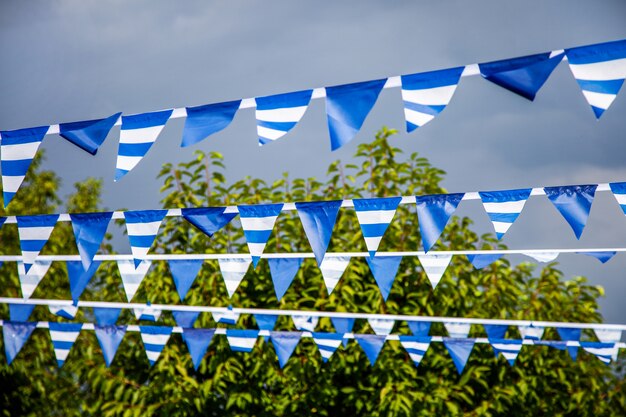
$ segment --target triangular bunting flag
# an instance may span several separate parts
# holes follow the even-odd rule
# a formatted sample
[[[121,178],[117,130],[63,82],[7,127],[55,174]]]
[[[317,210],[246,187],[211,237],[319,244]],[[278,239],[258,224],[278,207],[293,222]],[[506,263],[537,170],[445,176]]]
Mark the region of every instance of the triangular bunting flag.
[[[385,233],[395,214],[397,208],[402,199],[401,197],[393,197],[391,198],[353,199],[354,206],[364,239],[371,258],[374,256]]]
[[[270,331],[270,339],[276,352],[280,367],[283,368],[286,363],[291,356],[300,340],[302,332],[273,331]]]
[[[475,343],[475,339],[447,338],[443,338],[443,342],[449,353],[456,367],[459,374],[463,374],[462,373],[471,353]]]
[[[485,324],[482,325],[489,339],[504,339],[506,333],[508,329],[508,325]]]
[[[35,261],[32,265],[28,275],[25,271],[25,264],[21,261],[17,261],[17,269],[23,298],[28,299],[33,293],[42,279],[46,274],[51,265],[51,261]]]
[[[230,305],[224,313],[213,312],[212,314],[215,322],[220,323],[234,325],[236,324],[240,316],[240,313],[234,313]]]
[[[543,251],[545,252],[523,252],[522,254],[526,256],[532,257],[534,259],[538,262],[546,263],[547,262],[551,262],[555,260],[560,254],[559,252],[547,252]]]
[[[184,328],[193,328],[195,322],[199,316],[200,312],[196,311],[172,311],[172,314],[177,325]]]
[[[277,204],[255,205],[247,205],[238,206],[241,223],[251,256],[254,267],[256,267],[271,233],[277,218],[283,207],[282,203]]]
[[[319,321],[319,317],[315,316],[299,315],[292,315],[292,319],[297,330],[305,331],[314,332],[317,325]]]
[[[370,81],[324,88],[326,92],[326,111],[332,151],[336,150],[352,140],[361,128],[366,118],[376,101],[387,80],[384,79]]]
[[[479,192],[480,197],[484,208],[490,219],[494,227],[498,239],[502,238],[522,212],[524,206],[532,191],[529,187],[528,189],[521,189],[492,192]]]
[[[343,334],[339,333],[325,333],[313,332],[312,334],[314,342],[315,342],[321,355],[323,362],[327,362],[342,342]]]
[[[73,305],[49,305],[48,307],[51,314],[70,320],[74,319],[78,311],[78,307]]]
[[[158,321],[162,313],[162,310],[156,309],[151,307],[150,304],[147,304],[146,307],[140,308],[133,308],[133,312],[137,320],[153,321],[154,322]]]
[[[581,333],[581,329],[573,328],[558,328],[556,329],[563,341],[576,341],[576,342],[580,341]],[[576,361],[578,352],[578,346],[568,346],[567,348],[568,352],[573,360]]]
[[[563,58],[564,54],[560,53],[553,56],[549,53],[538,54],[479,64],[480,73],[484,78],[529,100],[533,101],[537,93]]]
[[[57,213],[52,215],[24,216],[16,216],[21,248],[25,270],[25,273],[28,273],[32,265],[47,242],[55,226],[59,216]]]
[[[381,335],[359,334],[354,336],[357,341],[365,353],[370,363],[373,367],[384,345],[387,336]]]
[[[268,260],[271,275],[277,299],[280,301],[291,284],[302,263],[302,258],[272,258]]]
[[[378,285],[384,300],[386,301],[389,295],[401,262],[402,258],[401,256],[387,256],[383,257],[365,258]]]
[[[331,321],[334,327],[338,333],[343,335],[347,333],[352,333],[353,327],[355,322],[354,318],[335,317],[331,317]],[[350,340],[347,339],[343,339],[342,343],[345,348]]]
[[[182,335],[183,339],[187,345],[195,370],[197,370],[215,333],[215,329],[201,329],[183,328],[183,332]]]
[[[621,88],[626,77],[626,40],[605,43],[568,49],[565,50],[570,68],[587,101],[591,106],[597,119],[607,110],[615,99]]]
[[[418,259],[428,278],[433,289],[435,289],[443,276],[452,259],[452,255],[423,254],[425,255],[418,255]]]
[[[417,321],[407,321],[407,324],[413,335],[419,337],[426,337],[429,335],[429,331],[431,326],[431,322]]]
[[[190,223],[209,237],[226,226],[230,221],[239,214],[236,212],[230,212],[226,213],[226,207],[208,207],[204,208],[184,208],[180,210],[184,219]]]
[[[142,160],[158,137],[167,122],[172,114],[172,109],[163,111],[126,116],[122,116],[122,120],[116,166],[115,181],[119,181],[123,177],[137,165]]]
[[[577,239],[579,239],[585,227],[594,198],[597,185],[579,185],[575,186],[553,187],[544,187],[544,191],[549,199],[566,220],[572,228]]]
[[[613,258],[617,253],[616,251],[594,251],[592,252],[578,252],[576,253],[581,254],[593,257],[597,259],[603,264],[607,262]]]
[[[320,269],[329,295],[332,293],[345,271],[350,261],[350,257],[332,257],[324,258],[324,259],[319,267]]]
[[[9,304],[9,315],[10,321],[17,322],[27,322],[31,314],[35,307],[35,304]]]
[[[244,352],[248,353],[252,351],[256,343],[258,336],[259,330],[248,330],[230,329],[226,329],[226,334],[228,342],[232,351],[237,352]]]
[[[4,207],[6,208],[19,189],[42,141],[49,129],[49,125],[40,127],[0,132],[1,141],[0,144],[0,167],[2,174],[2,183]]]
[[[115,325],[121,313],[121,308],[95,308],[94,306],[93,311],[96,322],[98,325],[103,326]]]
[[[501,253],[497,254],[468,254],[466,255],[468,259],[475,269],[481,269],[486,267],[490,265],[504,256],[504,254]]]
[[[431,337],[424,337],[408,336],[400,335],[399,338],[402,345],[409,355],[410,359],[412,360],[417,368],[427,351],[430,345]]]
[[[172,328],[163,326],[139,326],[140,330],[141,336],[148,359],[151,367],[156,362],[168,341],[172,332]]]
[[[623,213],[626,215],[626,182],[619,183],[610,183],[609,186]]]
[[[145,210],[141,211],[126,211],[124,214],[129,241],[134,259],[134,265],[137,268],[147,254],[157,235],[163,219],[167,213],[167,210]]]
[[[199,259],[194,260],[172,260],[168,261],[173,280],[177,289],[181,301],[183,301],[187,293],[193,284],[203,264],[203,260]]]
[[[126,326],[104,325],[106,326],[94,325],[95,333],[102,351],[106,366],[109,367],[113,360],[117,350],[126,332]]]
[[[4,321],[2,326],[3,336],[3,342],[8,365],[10,365],[22,348],[25,343],[27,342],[37,325],[37,322],[18,322]]]
[[[522,339],[538,341],[542,338],[545,328],[541,327],[529,326],[525,326],[519,325],[518,329],[522,337]]]
[[[279,139],[292,129],[300,120],[306,111],[312,95],[313,90],[305,90],[296,92],[256,98],[256,109],[257,131],[259,138],[259,146],[261,146]]]
[[[181,147],[185,147],[193,145],[203,140],[209,136],[222,130],[230,124],[240,106],[241,100],[236,100],[228,102],[218,103],[186,108],[187,116],[184,127],[182,139]]]
[[[49,331],[52,342],[57,363],[59,368],[62,367],[68,355],[82,328],[82,323],[61,323],[49,322]]]
[[[105,212],[101,213],[70,214],[75,239],[84,269],[89,269],[95,255],[99,249],[102,242],[105,236],[107,228],[112,217],[113,212]]]
[[[494,351],[496,357],[501,353],[510,365],[513,366],[518,355],[523,345],[523,341],[521,340],[502,339],[496,338],[489,338],[489,341]]]
[[[467,338],[471,329],[471,324],[467,323],[445,322],[444,325],[449,334],[450,338]]]
[[[103,119],[66,123],[59,124],[60,136],[92,155],[95,155],[113,127],[119,119],[122,113],[120,112]]]
[[[609,343],[613,342],[616,343],[620,341],[622,334],[622,330],[618,329],[608,328],[594,328],[594,332],[599,340],[604,343]]]
[[[151,265],[151,261],[143,260],[136,269],[134,261],[128,260],[118,260],[117,263],[125,292],[127,297],[127,301],[131,301],[141,284]]]
[[[306,202],[297,202],[295,205],[306,235],[312,248],[319,267],[324,257],[329,244],[339,209],[342,203],[341,199],[334,201]]]
[[[254,314],[255,319],[257,323],[259,329],[262,330],[270,331],[274,330],[278,316],[276,315]],[[268,336],[264,336],[264,340],[267,342],[270,338]]]
[[[368,322],[370,326],[373,330],[375,334],[380,335],[389,335],[393,329],[395,322],[394,320],[382,319],[378,319],[368,318]]]
[[[451,194],[416,196],[416,205],[420,231],[425,252],[429,251],[439,238],[451,216],[457,208],[465,193]]]
[[[616,360],[618,353],[619,347],[614,343],[585,342],[581,342],[581,347],[587,352],[594,355],[604,363],[606,364],[610,364],[611,360]]]
[[[85,271],[82,261],[66,261],[66,264],[68,272],[69,282],[72,300],[76,304],[95,273],[98,269],[101,263],[100,261],[92,262],[90,267]]]
[[[229,297],[232,297],[236,291],[247,272],[250,266],[251,260],[247,258],[220,258],[218,260],[219,266]]]

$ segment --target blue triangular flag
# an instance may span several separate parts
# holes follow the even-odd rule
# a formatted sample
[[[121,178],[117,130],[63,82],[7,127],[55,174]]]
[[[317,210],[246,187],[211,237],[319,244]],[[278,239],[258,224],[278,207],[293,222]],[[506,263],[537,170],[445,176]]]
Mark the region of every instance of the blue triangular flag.
[[[183,333],[182,335],[183,339],[187,345],[195,370],[197,370],[215,333],[215,329],[201,329],[183,328]]]
[[[563,341],[580,341],[581,335],[581,329],[577,328],[563,328],[557,327],[557,331],[559,335]],[[572,359],[576,362],[578,351],[578,346],[567,346],[567,350]]]
[[[203,260],[199,259],[200,260],[170,260],[169,263],[170,270],[181,301],[183,301],[187,293],[191,287],[203,264]]]
[[[375,363],[379,354],[383,347],[386,339],[385,335],[358,334],[354,336],[357,341],[365,353],[371,364],[373,366]]]
[[[186,108],[187,116],[184,127],[181,147],[186,147],[197,143],[203,140],[209,136],[222,130],[230,124],[240,106],[241,100],[237,100],[228,102],[218,103]]]
[[[420,364],[428,349],[432,338],[427,336],[425,337],[399,335],[399,339],[402,345],[405,349],[409,355],[416,367]]]
[[[259,329],[262,330],[272,331],[274,328],[278,317],[277,315],[255,314],[254,316],[257,323]],[[267,342],[269,339],[268,335],[263,338]]]
[[[57,361],[58,367],[62,367],[74,343],[79,335],[83,325],[82,323],[65,323],[49,322],[49,331],[52,342],[55,355]]]
[[[352,140],[361,128],[366,118],[376,101],[387,80],[384,79],[370,81],[329,87],[325,87],[326,95],[326,109],[328,125],[331,142],[331,150],[336,150]]]
[[[238,215],[238,212],[229,213],[225,213],[226,207],[208,207],[204,208],[184,208],[181,210],[183,218],[211,238],[215,232],[220,230],[229,223],[232,219]]]
[[[113,115],[107,118],[94,120],[66,123],[61,123],[59,127],[61,136],[75,145],[79,147],[92,155],[95,155],[112,128],[119,119],[122,113],[121,112]]]
[[[226,336],[229,344],[232,351],[237,352],[244,352],[248,353],[252,351],[256,343],[258,337],[259,331],[257,330],[226,329]]]
[[[101,213],[92,213],[70,214],[71,221],[76,243],[84,268],[88,269],[105,236],[107,228],[112,217],[113,212],[103,212]]]
[[[35,307],[35,304],[9,304],[9,315],[10,321],[17,322],[26,322],[30,316]]]
[[[163,219],[167,215],[167,210],[143,210],[141,211],[126,211],[124,214],[129,241],[133,255],[135,268],[141,264],[142,260],[148,253],[157,235]]]
[[[503,339],[505,338],[506,330],[507,332],[509,326],[505,325],[483,324],[483,327],[489,339]]]
[[[195,322],[199,316],[200,312],[196,311],[171,311],[177,325],[184,328],[193,328]]]
[[[353,199],[354,208],[370,255],[370,258],[374,257],[381,241],[387,229],[395,214],[397,208],[402,199],[401,197],[394,197],[390,198]]]
[[[416,196],[416,205],[420,231],[425,252],[428,252],[437,241],[445,227],[449,219],[456,209],[464,196],[465,193],[447,194]]]
[[[505,358],[512,367],[523,345],[523,340],[515,340],[499,338],[489,338],[489,341],[494,351],[496,358],[500,352]]]
[[[623,213],[626,215],[626,182],[619,182],[615,183],[609,183],[610,188]],[[4,222],[0,218],[0,223]]]
[[[255,98],[256,106],[257,132],[259,137],[259,146],[272,142],[283,136],[293,128],[300,120],[306,111],[312,95],[313,90],[306,90],[301,91]]]
[[[55,226],[59,216],[57,213],[52,215],[22,216],[16,216],[25,272],[27,274],[38,256],[40,252],[47,242]]]
[[[366,260],[383,296],[384,300],[386,301],[389,295],[399,267],[399,266],[403,256],[387,256],[383,257],[366,258]]]
[[[3,326],[3,341],[5,349],[5,353],[7,360],[7,364],[10,365],[25,343],[27,342],[37,325],[37,322],[18,322],[4,321]]]
[[[139,326],[142,340],[143,341],[146,354],[151,366],[157,361],[161,353],[168,341],[171,335],[173,329],[171,327],[159,326]]]
[[[277,355],[280,367],[283,368],[286,363],[291,356],[299,342],[302,334],[302,332],[273,331],[272,331],[270,333],[270,339],[273,345]]]
[[[549,199],[566,220],[572,228],[578,240],[579,239],[585,227],[594,198],[597,185],[584,185],[553,187],[544,187],[544,191]]]
[[[459,374],[462,373],[471,353],[472,350],[475,343],[475,339],[447,338],[443,339],[444,344],[448,351],[456,367]]]
[[[342,342],[342,340],[345,341],[343,338],[343,334],[339,333],[327,333],[313,332],[312,335],[324,362],[327,362]]]
[[[331,317],[331,321],[334,327],[338,333],[343,334],[352,332],[355,321],[355,319],[353,318],[335,317]],[[346,347],[349,341],[348,339],[343,339],[343,346]]]
[[[417,321],[407,321],[408,326],[414,336],[421,337],[426,337],[429,335],[429,331],[431,326],[431,322]]]
[[[117,321],[120,315],[122,310],[119,308],[98,308],[94,307],[93,311],[95,318],[97,324],[101,326],[107,326],[116,324]]]
[[[69,282],[72,300],[76,304],[96,271],[102,262],[99,261],[92,262],[89,268],[85,270],[82,261],[66,261],[66,264],[68,272]]]
[[[106,326],[95,325],[94,327],[96,336],[102,351],[106,366],[109,367],[113,360],[120,344],[124,337],[127,326],[104,325]]]
[[[616,251],[595,251],[591,252],[577,252],[577,253],[593,257],[599,260],[603,264],[607,262],[614,257],[617,253]]]
[[[319,267],[324,257],[329,244],[339,209],[342,203],[341,199],[334,201],[306,202],[296,202],[296,208],[306,235],[312,248]]]
[[[271,275],[277,299],[280,301],[291,284],[302,263],[302,258],[273,258],[268,259]]]
[[[504,256],[504,254],[501,253],[497,254],[468,254],[466,255],[468,259],[475,269],[481,269],[486,267],[490,265]]]
[[[255,269],[275,224],[277,218],[283,207],[283,203],[277,204],[253,205],[242,205],[237,207],[240,215],[240,220],[252,259]]]
[[[539,54],[479,64],[480,73],[486,79],[523,97],[532,101],[535,97],[537,93],[563,58],[564,52],[551,57],[551,53],[543,53]]]
[[[524,206],[533,189],[528,188],[526,189],[520,189],[490,192],[479,192],[484,208],[490,219],[494,227],[498,239],[502,238],[522,212]]]

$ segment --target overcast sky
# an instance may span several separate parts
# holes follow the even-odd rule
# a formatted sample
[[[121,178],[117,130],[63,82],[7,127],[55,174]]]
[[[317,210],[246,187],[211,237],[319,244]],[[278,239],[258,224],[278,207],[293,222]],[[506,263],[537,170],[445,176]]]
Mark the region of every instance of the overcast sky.
[[[40,2],[6,1],[0,2],[0,129],[4,130],[104,117],[120,111],[128,114],[259,96],[438,69],[626,38],[626,2],[618,0],[597,2],[569,0],[557,1],[357,1],[349,2],[291,1],[171,2],[153,1],[54,1]],[[417,151],[448,173],[443,185],[451,192],[507,189],[521,187],[626,181],[626,96],[624,92],[597,122],[564,61],[556,70],[532,103],[478,77],[464,77],[449,107],[431,123],[410,134],[401,133],[392,142],[407,153]],[[287,170],[291,176],[323,178],[328,164],[338,158],[349,161],[357,145],[371,140],[374,132],[383,125],[405,130],[399,89],[385,90],[355,140],[331,154],[323,100],[314,100],[300,124],[277,143],[258,148],[253,109],[241,110],[229,128],[190,148],[179,149],[183,120],[171,120],[144,160],[118,184],[113,182],[119,129],[115,127],[95,158],[56,136],[48,136],[42,145],[48,156],[43,168],[55,170],[63,179],[63,193],[70,193],[72,184],[89,176],[104,177],[104,207],[143,209],[158,207],[160,182],[155,179],[162,163],[190,160],[195,149],[216,150],[225,155],[230,181],[248,175],[274,180]],[[609,193],[598,193],[583,238],[577,242],[567,224],[545,198],[531,198],[518,221],[503,241],[512,248],[626,247],[626,219]],[[626,254],[620,254],[605,265],[581,255],[563,255],[558,259],[567,276],[585,275],[608,290],[601,307],[607,321],[626,323],[626,277]],[[478,202],[464,202],[457,214],[472,216],[479,234],[493,230]]]

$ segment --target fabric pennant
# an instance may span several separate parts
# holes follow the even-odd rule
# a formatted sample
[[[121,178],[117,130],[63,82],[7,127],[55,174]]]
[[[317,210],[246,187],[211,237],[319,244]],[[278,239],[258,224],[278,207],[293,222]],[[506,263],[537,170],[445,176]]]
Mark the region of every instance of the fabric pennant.
[[[94,316],[97,324],[101,326],[106,326],[115,325],[120,315],[122,310],[119,308],[98,308],[94,307],[93,310]]]
[[[382,319],[378,319],[368,318],[368,322],[370,326],[373,330],[375,334],[380,335],[389,335],[392,331],[395,324],[395,320]]]
[[[429,331],[431,326],[431,322],[417,321],[407,321],[407,324],[413,335],[419,337],[426,337],[429,335]]]
[[[313,89],[289,93],[255,98],[256,108],[257,132],[259,139],[259,146],[272,142],[280,138],[290,131],[300,121],[307,109],[312,95]]]
[[[49,129],[48,125],[39,127],[0,132],[1,141],[0,144],[0,167],[2,174],[2,183],[4,208],[6,208],[19,189],[37,152],[40,145]]]
[[[549,199],[566,220],[572,228],[577,239],[580,239],[588,218],[595,194],[597,185],[584,185],[553,187],[544,187],[544,191]]]
[[[151,266],[151,261],[145,260],[140,263],[138,267],[135,267],[134,261],[128,260],[118,260],[117,263],[127,300],[130,302],[136,293]]]
[[[622,182],[618,183],[610,183],[609,186],[623,213],[626,215],[626,182]]]
[[[74,343],[78,337],[83,325],[82,323],[63,323],[49,322],[49,331],[52,342],[57,363],[59,368],[62,367]]]
[[[101,213],[92,213],[70,214],[71,221],[76,243],[81,259],[81,261],[85,270],[89,268],[93,260],[95,255],[99,249],[104,238],[109,224],[114,212],[103,212]]]
[[[568,49],[565,50],[569,66],[587,101],[592,108],[597,119],[607,110],[615,99],[621,88],[626,77],[626,40],[605,43]]]
[[[282,203],[277,204],[255,205],[243,205],[238,207],[241,223],[251,256],[255,269],[264,250],[266,244],[272,232],[275,222],[283,207]]]
[[[68,273],[71,296],[74,303],[76,304],[95,273],[98,269],[101,263],[100,261],[92,262],[89,268],[85,269],[81,261],[66,261],[66,265]]]
[[[22,293],[22,297],[25,299],[29,299],[36,289],[43,277],[45,276],[51,265],[52,261],[43,261],[35,260],[28,273],[26,273],[25,266],[22,261],[17,261],[17,267]]]
[[[48,307],[51,314],[70,320],[74,320],[76,315],[78,311],[78,307],[73,305],[49,305]]]
[[[618,355],[619,347],[614,343],[587,342],[581,342],[581,347],[587,352],[594,355],[605,364],[610,364],[611,360],[616,360]]]
[[[7,360],[7,364],[10,365],[13,361],[24,345],[26,343],[37,326],[37,322],[20,322],[4,321],[2,326],[3,336],[3,342],[5,350],[5,355]]]
[[[115,181],[118,181],[134,168],[142,160],[158,137],[172,114],[172,109],[162,111],[126,116],[122,116],[122,120],[116,166]]]
[[[169,260],[168,262],[172,277],[181,301],[183,301],[187,293],[193,284],[204,263],[202,259],[195,259],[193,260]]]
[[[449,219],[455,211],[464,196],[465,193],[447,194],[416,196],[416,205],[420,231],[425,252],[428,252],[437,241],[444,229]]]
[[[336,200],[334,201],[306,202],[295,202],[296,208],[306,235],[315,255],[319,267],[324,257],[329,244],[338,213],[343,200]]]
[[[122,113],[120,112],[106,118],[102,119],[59,124],[60,136],[92,155],[96,155],[99,148],[107,137],[110,131],[119,119]]]
[[[522,212],[524,206],[532,191],[532,188],[520,189],[503,191],[489,192],[479,192],[480,197],[484,208],[490,219],[494,227],[498,239],[502,238]]]
[[[452,255],[425,254],[423,255],[418,255],[419,261],[430,282],[434,291],[444,274],[452,259]]]
[[[103,325],[105,326],[98,325],[94,326],[96,336],[102,351],[106,366],[109,367],[114,359],[116,352],[126,332],[127,326]]]
[[[134,259],[134,264],[137,269],[142,260],[148,253],[157,235],[163,219],[167,213],[167,210],[144,210],[140,211],[126,211],[124,214],[129,241]]]
[[[173,329],[171,327],[159,326],[139,326],[141,336],[148,359],[151,367],[156,362],[168,341],[171,335]]]
[[[220,270],[228,293],[229,297],[233,296],[247,272],[251,263],[251,260],[246,258],[220,258],[218,261]]]
[[[57,222],[59,214],[53,214],[51,215],[23,216],[16,216],[21,248],[25,270],[27,274],[40,252],[47,242]]]
[[[604,343],[609,343],[613,342],[616,343],[620,341],[622,336],[622,330],[610,328],[595,328],[594,332],[599,340]]]
[[[236,324],[241,314],[233,312],[232,307],[229,306],[226,311],[222,313],[214,312],[212,314],[215,322],[220,323],[234,325]]]
[[[229,344],[232,351],[237,352],[244,352],[248,353],[252,351],[256,343],[258,336],[259,330],[248,330],[230,329],[226,329],[226,336]]]
[[[323,362],[327,362],[331,358],[333,354],[341,344],[343,338],[343,334],[337,333],[325,333],[313,332],[312,334],[314,342],[315,342],[321,355]]]
[[[431,340],[431,337],[426,337],[410,336],[400,335],[399,338],[402,345],[409,355],[415,366],[418,367],[429,348]]]
[[[490,265],[504,256],[501,252],[500,254],[468,254],[466,255],[468,259],[475,269],[479,270],[484,268]]]
[[[562,61],[564,54],[560,53],[553,56],[550,52],[479,64],[480,72],[483,78],[523,97],[529,100],[533,101],[537,93],[552,73],[558,64]]]
[[[142,320],[156,322],[158,321],[162,313],[162,310],[152,308],[149,304],[142,308],[133,308],[133,312],[135,316],[136,320]]]
[[[186,108],[187,116],[184,127],[182,139],[181,147],[187,147],[195,144],[205,139],[209,136],[226,128],[232,121],[236,113],[240,106],[241,100],[237,100],[228,102],[218,103]]]
[[[326,95],[326,109],[328,125],[331,142],[331,150],[333,151],[338,149],[352,140],[361,128],[366,118],[376,101],[387,80],[384,79],[370,81],[329,87],[325,87]]]
[[[386,301],[390,293],[392,287],[402,259],[402,256],[387,256],[383,257],[365,258],[378,285],[384,300]]]
[[[197,370],[215,333],[215,329],[203,329],[183,328],[182,337],[188,348],[195,370]]]
[[[35,304],[9,304],[9,317],[10,321],[17,322],[27,322],[35,307]]]
[[[513,366],[521,349],[523,345],[523,340],[518,340],[494,338],[489,338],[489,341],[494,351],[496,357],[501,353],[510,365]]]
[[[314,332],[317,325],[319,321],[319,317],[315,316],[299,315],[293,315],[292,320],[297,330],[312,332]]]
[[[206,207],[204,208],[183,208],[181,211],[183,218],[205,234],[210,238],[218,231],[219,231],[238,215],[238,212],[226,213],[226,207]]]
[[[367,357],[370,363],[373,367],[383,347],[386,340],[386,335],[356,334],[358,335],[353,335],[363,350]]]
[[[397,208],[402,199],[401,197],[393,197],[390,198],[353,199],[353,203],[366,245],[371,258],[373,258],[385,233],[395,214]]]
[[[485,324],[482,325],[489,339],[504,339],[506,333],[508,329],[508,325]]]
[[[451,357],[460,376],[463,371],[473,349],[475,343],[475,339],[449,338],[443,338],[443,342]]]
[[[352,333],[355,320],[354,318],[335,317],[331,317],[331,321],[333,325],[337,332],[337,333],[341,334]],[[343,338],[342,343],[345,348],[349,342],[349,339]]]
[[[467,323],[445,322],[444,325],[449,334],[450,338],[467,338],[471,329],[471,324]]]
[[[524,252],[523,255],[531,257],[537,261],[538,262],[546,263],[547,262],[551,262],[555,260],[560,254],[559,252]]]
[[[577,328],[557,328],[556,329],[559,335],[563,341],[575,341],[579,342],[581,337],[582,330]],[[578,352],[578,346],[568,346],[567,348],[568,352],[573,360],[576,361]]]
[[[254,317],[260,330],[265,330],[270,331],[274,330],[278,317],[277,315],[263,314],[254,314]]]
[[[178,326],[188,329],[193,328],[194,325],[197,319],[201,312],[195,311],[172,311],[172,314],[177,325]]]
[[[331,294],[343,275],[350,261],[350,257],[331,257],[327,258],[325,257],[319,267],[321,271],[324,281],[326,287],[329,295]]]
[[[0,230],[6,221],[8,217],[0,216]]]
[[[576,252],[579,254],[590,256],[597,259],[598,260],[603,264],[607,262],[613,258],[617,253],[616,251],[593,251],[591,252]]]
[[[294,351],[299,342],[303,332],[274,331],[270,331],[270,339],[276,352],[280,367],[283,368]]]
[[[299,269],[303,260],[302,258],[272,258],[268,260],[271,276],[274,286],[276,296],[279,302],[280,301],[288,289]]]
[[[538,341],[542,338],[545,328],[541,327],[529,326],[525,326],[519,325],[518,329],[523,339],[528,340]]]

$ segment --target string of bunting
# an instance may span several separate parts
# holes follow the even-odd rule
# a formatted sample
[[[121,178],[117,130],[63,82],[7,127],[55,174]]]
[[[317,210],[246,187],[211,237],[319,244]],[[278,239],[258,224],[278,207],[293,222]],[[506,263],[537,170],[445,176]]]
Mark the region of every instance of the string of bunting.
[[[626,77],[626,39],[490,62],[428,72],[260,97],[131,115],[115,114],[102,119],[65,123],[0,132],[0,166],[2,170],[3,197],[5,208],[17,192],[40,145],[46,135],[57,134],[94,156],[114,125],[121,125],[115,179],[120,180],[142,160],[159,136],[168,121],[173,118],[186,118],[182,136],[181,147],[191,146],[226,128],[240,108],[256,108],[257,132],[260,146],[270,143],[282,137],[295,127],[306,111],[311,100],[325,97],[328,128],[330,135],[331,150],[339,149],[357,135],[383,88],[401,88],[407,131],[411,132],[432,120],[449,104],[462,77],[478,75],[495,84],[532,101],[558,64],[565,58],[583,94],[598,120],[615,99]]]

